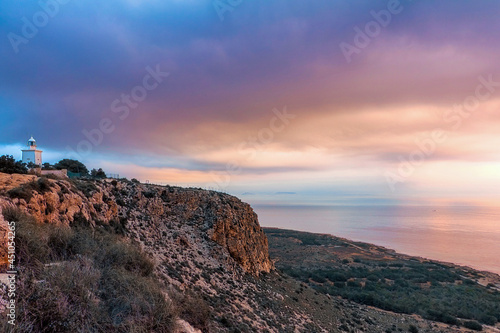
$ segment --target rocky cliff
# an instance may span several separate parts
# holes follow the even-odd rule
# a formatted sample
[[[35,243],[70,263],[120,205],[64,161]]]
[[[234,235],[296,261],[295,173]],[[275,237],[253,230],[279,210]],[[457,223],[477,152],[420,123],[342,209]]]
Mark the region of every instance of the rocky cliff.
[[[186,189],[178,187],[148,185],[126,181],[108,180],[96,182],[41,178],[29,175],[12,175],[0,174],[0,184],[4,194],[0,201],[0,205],[14,205],[21,208],[41,222],[70,225],[77,219],[83,219],[92,224],[120,224],[129,225],[135,232],[134,236],[139,237],[146,225],[164,234],[149,235],[148,244],[154,239],[160,243],[169,228],[175,224],[181,229],[190,227],[192,232],[203,238],[208,238],[218,244],[246,271],[257,276],[262,272],[270,272],[273,266],[269,258],[267,238],[259,225],[257,216],[249,205],[230,195],[198,189]]]
[[[295,291],[311,296],[314,291],[308,291],[296,281],[276,272],[268,253],[268,241],[258,222],[257,216],[249,205],[232,196],[218,192],[199,189],[143,184],[126,180],[78,180],[39,178],[34,176],[0,174],[0,205],[6,209],[13,208],[26,213],[41,224],[58,226],[62,229],[78,230],[80,225],[89,226],[95,230],[110,229],[122,236],[124,242],[138,246],[154,262],[154,276],[163,286],[165,297],[179,304],[179,332],[194,332],[198,329],[204,332],[328,332],[337,331],[337,312],[325,307],[318,311],[308,298],[299,299]],[[92,258],[72,254],[69,249],[69,270],[83,260],[85,269],[88,262],[99,262],[104,259],[92,254]],[[62,236],[56,235],[56,243],[60,244]],[[53,267],[54,263],[45,263],[46,267]],[[107,274],[105,268],[100,268],[103,275]],[[325,296],[322,302],[332,302]],[[53,274],[45,268],[45,274]]]

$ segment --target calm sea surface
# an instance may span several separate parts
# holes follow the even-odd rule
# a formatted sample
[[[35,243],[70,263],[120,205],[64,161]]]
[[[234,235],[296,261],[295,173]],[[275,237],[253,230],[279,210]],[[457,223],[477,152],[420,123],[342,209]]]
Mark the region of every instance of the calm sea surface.
[[[373,206],[339,207],[293,206],[271,206],[255,205],[254,208],[258,215],[261,226],[284,228],[319,233],[326,233],[355,240],[381,245],[393,249],[397,252],[465,265],[482,270],[486,270],[500,274],[500,207],[440,207],[418,206]]]

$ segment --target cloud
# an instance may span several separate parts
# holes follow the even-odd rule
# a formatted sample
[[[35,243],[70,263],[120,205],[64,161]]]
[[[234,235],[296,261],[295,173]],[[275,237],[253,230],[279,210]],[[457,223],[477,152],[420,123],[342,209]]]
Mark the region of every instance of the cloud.
[[[210,1],[73,1],[60,7],[58,12],[16,55],[6,37],[0,41],[0,143],[13,145],[32,133],[47,150],[65,157],[68,145],[74,148],[85,138],[83,131],[97,128],[102,118],[110,118],[117,127],[84,159],[90,164],[108,160],[110,169],[156,179],[187,179],[191,182],[210,182],[211,173],[225,172],[228,163],[236,162],[242,173],[231,179],[243,183],[250,177],[266,180],[284,173],[299,185],[298,175],[308,175],[313,182],[321,182],[321,177],[358,179],[358,184],[370,176],[378,184],[377,172],[397,166],[399,156],[407,156],[416,146],[415,142],[439,126],[448,129],[442,115],[473,93],[480,75],[491,75],[500,82],[500,69],[495,56],[500,49],[496,34],[500,25],[497,15],[500,3],[489,2],[480,6],[467,1],[444,1],[436,3],[400,1],[404,9],[348,64],[339,47],[340,42],[353,43],[357,27],[363,28],[373,17],[371,12],[387,8],[387,1],[342,2],[321,0],[308,3],[296,0],[246,1],[220,21]],[[428,159],[429,167],[440,162],[496,163],[499,96],[495,95],[481,105]],[[146,66],[157,66],[172,74],[122,121],[111,109],[112,102],[142,82]],[[21,34],[24,17],[31,18],[40,8],[38,3],[8,2],[0,3],[0,32],[5,36],[10,32]],[[250,142],[269,124],[273,109],[285,106],[298,117],[253,154],[249,149],[242,151],[241,145]]]

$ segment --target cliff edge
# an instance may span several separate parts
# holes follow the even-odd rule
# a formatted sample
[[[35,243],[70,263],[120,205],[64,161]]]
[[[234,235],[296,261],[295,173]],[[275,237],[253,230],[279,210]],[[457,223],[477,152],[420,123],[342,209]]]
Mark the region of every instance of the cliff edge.
[[[36,218],[39,222],[63,225],[70,225],[79,219],[83,219],[94,225],[98,223],[102,224],[121,225],[140,240],[141,228],[147,222],[157,231],[165,231],[174,223],[180,227],[203,238],[208,238],[218,244],[247,272],[257,276],[263,272],[269,273],[274,267],[269,257],[267,238],[259,224],[257,215],[250,206],[233,196],[213,191],[198,189],[151,185],[117,180],[89,181],[75,181],[60,179],[39,178],[31,175],[10,175],[0,173],[0,187],[3,195],[0,199],[0,206],[17,206]],[[151,237],[161,242],[162,237]]]

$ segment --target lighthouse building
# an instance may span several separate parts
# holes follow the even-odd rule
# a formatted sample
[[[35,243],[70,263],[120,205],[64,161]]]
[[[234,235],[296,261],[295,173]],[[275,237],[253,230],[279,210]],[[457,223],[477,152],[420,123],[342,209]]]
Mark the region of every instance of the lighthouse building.
[[[22,152],[22,162],[27,164],[32,163],[36,165],[41,166],[42,164],[42,150],[38,150],[37,147],[35,139],[32,136],[28,141],[27,145],[27,149],[23,149]]]

